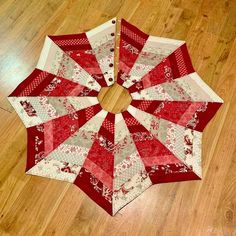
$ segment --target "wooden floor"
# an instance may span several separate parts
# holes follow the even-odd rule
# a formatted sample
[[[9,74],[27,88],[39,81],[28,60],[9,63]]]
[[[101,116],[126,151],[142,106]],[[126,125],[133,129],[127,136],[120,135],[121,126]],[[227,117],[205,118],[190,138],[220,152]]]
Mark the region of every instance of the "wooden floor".
[[[190,236],[201,235],[236,235],[236,39],[236,0],[142,0],[138,1],[132,0],[96,0],[92,1],[80,0],[76,1],[50,0],[0,0],[0,235],[22,235],[26,236],[49,235],[142,235],[146,236],[159,235],[185,235]],[[35,67],[46,34],[66,34],[86,31],[108,20],[115,16],[122,17],[141,28],[144,32],[154,35],[186,40],[195,68],[200,75],[225,101],[220,110],[204,131],[203,148],[203,180],[165,184],[153,186],[119,212],[115,217],[111,217],[91,200],[76,186],[63,182],[37,177],[31,177],[24,173],[26,157],[26,130],[18,117],[8,102],[6,97]]]

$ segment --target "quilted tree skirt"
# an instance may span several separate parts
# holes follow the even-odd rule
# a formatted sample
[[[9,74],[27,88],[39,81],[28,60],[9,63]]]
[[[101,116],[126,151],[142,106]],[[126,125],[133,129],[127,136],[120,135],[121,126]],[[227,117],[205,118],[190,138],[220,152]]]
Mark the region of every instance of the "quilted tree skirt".
[[[71,182],[77,186],[110,214],[113,215],[153,184],[176,181],[193,180],[201,179],[201,141],[203,129],[212,118],[223,102],[214,92],[198,75],[194,70],[184,41],[156,37],[148,35],[126,21],[122,19],[120,23],[115,18],[85,33],[66,35],[47,36],[36,68],[11,94],[8,99],[22,120],[27,129],[28,141],[26,173]],[[125,105],[115,111],[107,109],[98,98],[108,86],[114,86],[125,91]],[[119,51],[118,74],[114,75],[114,63],[115,43],[119,37]],[[121,25],[121,29],[117,35],[116,28],[117,23]]]

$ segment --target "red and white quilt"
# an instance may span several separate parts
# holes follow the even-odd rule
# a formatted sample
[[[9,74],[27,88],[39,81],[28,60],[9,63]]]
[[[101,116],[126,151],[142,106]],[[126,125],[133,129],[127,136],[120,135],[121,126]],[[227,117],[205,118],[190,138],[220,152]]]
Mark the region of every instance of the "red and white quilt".
[[[75,184],[99,205],[112,215],[116,214],[119,210],[153,184],[176,181],[193,180],[201,179],[201,149],[202,131],[224,101],[200,78],[193,68],[185,42],[177,40],[151,36],[146,34],[123,19],[121,23],[117,83],[127,88],[132,98],[132,102],[126,111],[116,114],[106,111],[101,107],[97,98],[99,92],[102,87],[110,86],[115,82],[114,65],[115,40],[117,36],[116,27],[117,20],[115,18],[85,33],[69,35],[47,36],[36,69],[9,95],[8,99],[22,120],[27,129],[28,139],[26,173],[70,182]]]

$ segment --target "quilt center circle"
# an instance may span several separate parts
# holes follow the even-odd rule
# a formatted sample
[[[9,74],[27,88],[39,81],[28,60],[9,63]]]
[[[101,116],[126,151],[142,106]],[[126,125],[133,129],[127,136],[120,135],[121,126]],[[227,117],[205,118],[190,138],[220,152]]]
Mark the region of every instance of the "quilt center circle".
[[[122,86],[117,83],[114,83],[114,84],[108,87],[102,87],[98,95],[98,100],[102,108],[107,111],[112,113],[117,114],[122,112],[126,110],[130,104],[132,100],[132,98],[128,90]]]

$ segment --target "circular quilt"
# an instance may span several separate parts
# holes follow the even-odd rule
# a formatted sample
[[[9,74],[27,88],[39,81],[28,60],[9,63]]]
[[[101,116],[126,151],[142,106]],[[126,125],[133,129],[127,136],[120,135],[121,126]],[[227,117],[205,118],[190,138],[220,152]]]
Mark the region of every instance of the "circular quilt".
[[[148,35],[123,19],[119,22],[115,18],[85,33],[65,35],[51,35],[47,36],[36,68],[11,94],[8,99],[26,126],[28,140],[26,173],[33,175],[42,176],[74,183],[99,205],[109,213],[113,215],[153,184],[168,182],[201,179],[201,145],[202,131],[222,104],[222,100],[199,76],[194,69],[185,42],[177,40]],[[115,54],[119,56],[119,62],[115,62]]]

